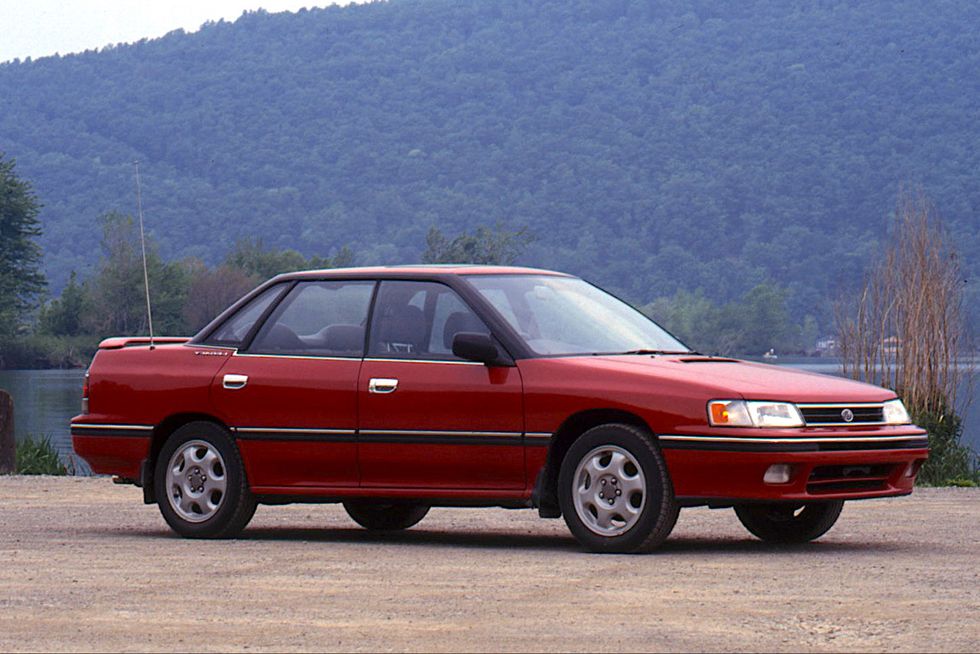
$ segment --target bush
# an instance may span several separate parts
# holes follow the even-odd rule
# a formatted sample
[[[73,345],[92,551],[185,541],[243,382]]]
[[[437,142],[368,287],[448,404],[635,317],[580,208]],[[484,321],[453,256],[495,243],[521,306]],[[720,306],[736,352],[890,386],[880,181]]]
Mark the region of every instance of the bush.
[[[96,336],[56,336],[41,334],[33,334],[0,341],[0,369],[34,369],[57,368],[75,368],[87,366],[97,348],[100,338]]]
[[[37,438],[29,437],[17,443],[16,450],[16,473],[23,475],[68,475],[68,469],[61,461],[58,453],[48,438],[43,436]]]
[[[963,427],[961,418],[953,413],[920,413],[914,416],[914,422],[929,432],[930,457],[919,472],[918,483],[931,486],[950,485],[976,485],[980,478],[977,455],[967,446],[961,443]]]

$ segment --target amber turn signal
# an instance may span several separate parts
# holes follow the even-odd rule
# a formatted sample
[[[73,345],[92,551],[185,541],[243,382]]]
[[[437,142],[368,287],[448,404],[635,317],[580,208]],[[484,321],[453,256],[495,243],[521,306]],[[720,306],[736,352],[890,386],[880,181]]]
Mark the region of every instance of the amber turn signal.
[[[718,425],[727,424],[729,420],[729,414],[726,403],[717,402],[710,405],[712,423]]]

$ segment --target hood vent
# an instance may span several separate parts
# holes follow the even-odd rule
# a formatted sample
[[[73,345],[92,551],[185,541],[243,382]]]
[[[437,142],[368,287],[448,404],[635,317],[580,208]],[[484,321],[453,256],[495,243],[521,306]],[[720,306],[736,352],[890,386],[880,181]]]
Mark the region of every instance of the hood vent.
[[[699,357],[687,357],[678,359],[679,362],[684,363],[700,363],[704,362],[721,363],[737,363],[739,360],[723,357],[716,357],[703,356]]]

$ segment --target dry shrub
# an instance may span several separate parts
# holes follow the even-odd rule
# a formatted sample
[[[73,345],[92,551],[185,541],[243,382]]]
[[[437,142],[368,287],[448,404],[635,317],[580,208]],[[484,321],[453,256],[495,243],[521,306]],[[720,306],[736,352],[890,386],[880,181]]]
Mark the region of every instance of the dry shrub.
[[[933,444],[933,458],[950,447],[965,462],[970,458],[958,441],[962,430],[957,414],[959,394],[968,381],[969,372],[960,361],[966,350],[965,326],[962,305],[964,283],[957,253],[934,207],[920,190],[903,190],[897,206],[895,228],[882,256],[872,267],[855,302],[837,304],[838,343],[845,375],[893,389],[900,395],[917,421],[931,426],[930,435],[944,440]],[[930,467],[937,468],[943,462],[930,460]]]
[[[838,304],[839,347],[845,374],[897,390],[913,413],[942,413],[956,408],[957,395],[966,373],[957,358],[964,352],[965,336],[962,303],[963,280],[957,254],[933,206],[921,191],[903,191],[897,208],[896,227],[882,257],[870,271],[856,305]]]

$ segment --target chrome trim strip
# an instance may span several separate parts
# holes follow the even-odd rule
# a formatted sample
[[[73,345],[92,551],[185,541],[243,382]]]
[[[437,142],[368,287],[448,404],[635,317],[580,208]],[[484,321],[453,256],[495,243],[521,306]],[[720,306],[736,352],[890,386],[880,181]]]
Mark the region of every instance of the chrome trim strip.
[[[359,356],[329,356],[307,355],[287,355],[256,353],[243,353],[236,350],[231,355],[238,357],[271,358],[308,360],[343,361],[387,362],[396,363],[416,363],[482,366],[486,365],[480,362],[451,360],[439,360],[399,358],[383,358],[373,357],[363,358]]]
[[[323,429],[301,428],[258,427],[235,427],[235,431],[241,433],[282,433],[305,434],[342,435],[353,435],[357,433],[355,429]]]
[[[874,408],[883,408],[885,402],[853,402],[849,403],[796,403],[797,408],[844,408],[851,407]]]
[[[466,431],[434,430],[409,430],[399,429],[377,430],[362,429],[357,433],[369,436],[404,436],[461,437],[489,437],[522,438],[523,432],[488,432]]]
[[[433,430],[375,429],[356,430],[352,429],[284,428],[270,427],[232,427],[233,432],[241,438],[260,440],[321,440],[314,437],[320,436],[326,442],[397,443],[413,442],[435,444],[516,445],[545,445],[549,443],[552,435],[544,432],[526,434],[522,432]],[[350,437],[354,440],[346,440],[341,437]]]
[[[267,358],[310,360],[339,361],[360,361],[363,359],[358,356],[345,357],[335,356],[297,355],[284,355],[253,353],[241,353],[236,351],[231,355],[238,357]]]
[[[366,362],[380,362],[403,363],[415,363],[438,364],[485,366],[483,363],[471,361],[447,360],[438,360],[399,358],[389,358],[370,357],[362,359]]]
[[[256,353],[243,353],[236,350],[232,354],[232,356],[241,357],[266,358],[296,359],[305,360],[319,360],[381,362],[402,363],[416,363],[485,366],[481,362],[453,360],[439,360],[399,358],[389,358],[350,356],[287,355]],[[205,347],[220,347],[218,346],[201,346]],[[226,350],[235,348],[222,348]]]
[[[913,434],[915,435],[892,436],[833,437],[813,438],[783,437],[723,437],[692,435],[658,435],[659,440],[673,441],[735,443],[753,443],[776,444],[809,443],[869,442],[883,442],[917,440],[926,438],[926,434]]]
[[[546,438],[550,439],[554,434],[550,432],[526,432],[525,435],[530,438]]]
[[[140,431],[152,431],[155,426],[149,425],[108,424],[106,423],[99,424],[91,423],[76,423],[70,426],[73,430],[74,428],[95,429],[119,430]]]

